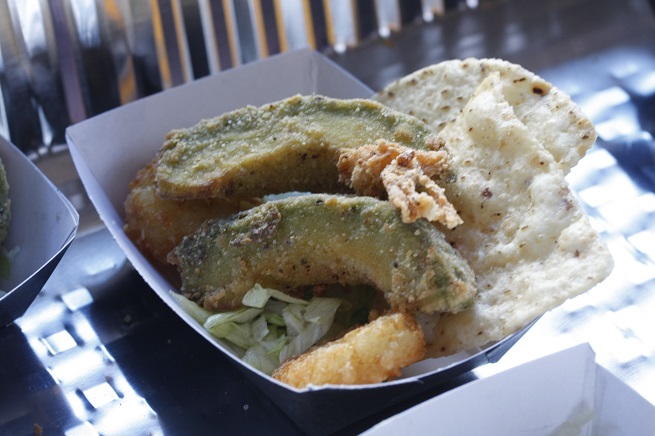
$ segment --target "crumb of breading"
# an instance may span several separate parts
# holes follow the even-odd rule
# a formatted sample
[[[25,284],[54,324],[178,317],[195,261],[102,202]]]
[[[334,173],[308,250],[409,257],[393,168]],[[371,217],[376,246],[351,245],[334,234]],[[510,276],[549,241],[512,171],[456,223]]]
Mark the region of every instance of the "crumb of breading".
[[[432,178],[448,171],[447,155],[444,150],[432,151],[417,150],[380,140],[377,144],[342,150],[337,164],[341,181],[355,190],[358,194],[379,197],[387,197],[390,202],[400,210],[404,222],[413,222],[420,218],[439,222],[452,229],[463,222],[444,194],[444,190]]]

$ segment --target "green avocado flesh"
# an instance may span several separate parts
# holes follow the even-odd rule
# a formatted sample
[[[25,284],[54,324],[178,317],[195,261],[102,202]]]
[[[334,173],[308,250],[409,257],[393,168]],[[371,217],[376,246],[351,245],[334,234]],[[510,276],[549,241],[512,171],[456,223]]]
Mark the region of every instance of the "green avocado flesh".
[[[381,291],[392,309],[432,313],[437,311],[456,312],[464,309],[470,305],[476,292],[473,273],[467,263],[445,240],[440,231],[426,220],[403,224],[399,211],[388,202],[366,197],[320,194],[309,194],[268,202],[227,219],[207,221],[197,232],[186,237],[169,256],[169,261],[178,267],[182,280],[182,293],[210,310],[229,310],[240,306],[243,295],[256,284],[286,290],[317,284],[370,285]]]
[[[234,197],[247,198],[292,191],[344,193],[348,189],[338,181],[337,161],[341,148],[355,148],[384,140],[420,150],[439,150],[434,133],[418,119],[392,110],[376,102],[361,99],[343,100],[317,96],[295,96],[282,101],[258,107],[248,106],[209,120],[204,120],[192,127],[171,131],[162,148],[156,176],[158,194],[163,198],[215,198]]]
[[[5,169],[1,160],[0,161],[0,244],[2,244],[7,235],[11,216],[10,212],[9,185],[6,176]]]

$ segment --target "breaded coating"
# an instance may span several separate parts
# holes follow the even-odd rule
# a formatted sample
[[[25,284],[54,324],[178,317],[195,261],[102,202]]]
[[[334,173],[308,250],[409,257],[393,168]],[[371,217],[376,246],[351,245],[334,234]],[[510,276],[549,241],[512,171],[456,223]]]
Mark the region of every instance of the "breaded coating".
[[[130,191],[125,201],[125,221],[124,230],[127,235],[137,246],[144,255],[160,262],[166,263],[166,256],[181,241],[184,236],[197,230],[206,219],[226,217],[251,206],[253,204],[236,200],[196,200],[180,201],[160,199],[156,194],[154,174],[157,162],[156,158],[139,171],[130,185]]]
[[[395,313],[382,316],[367,324],[351,331],[341,338],[314,348],[282,364],[272,375],[275,379],[298,388],[328,384],[341,385],[366,384],[383,382],[401,375],[401,369],[423,359],[425,352],[425,342],[423,333],[413,316],[405,313]]]
[[[9,191],[9,184],[7,180],[5,168],[1,160],[0,161],[0,244],[2,244],[7,235],[11,217]]]
[[[182,279],[182,293],[210,310],[229,310],[240,307],[243,295],[256,284],[286,291],[310,285],[338,283],[344,285],[370,284],[383,293],[386,300],[394,310],[433,312],[437,311],[458,312],[468,307],[476,293],[474,277],[468,265],[444,239],[442,233],[425,219],[403,224],[398,210],[388,202],[369,197],[316,194],[309,194],[269,202],[224,220],[207,221],[197,232],[184,238],[180,245],[169,256],[169,262],[177,266]]]
[[[434,178],[443,178],[448,175],[447,155],[443,150],[435,151],[415,150],[382,140],[375,145],[367,145],[353,149],[344,149],[339,157],[338,166],[341,181],[354,189],[358,194],[386,198],[401,211],[403,222],[414,222],[421,217],[434,222],[438,222],[452,229],[463,222],[452,205],[445,196],[444,189],[435,182]]]
[[[341,149],[373,144],[382,139],[419,150],[429,150],[437,148],[434,133],[419,120],[392,110],[376,102],[361,99],[343,100],[317,96],[297,96],[259,107],[246,107],[209,120],[205,120],[189,128],[171,131],[163,146],[156,176],[158,194],[164,198],[190,199],[195,198],[223,198],[232,197],[247,198],[294,191],[344,193],[347,187],[339,183],[336,164]]]

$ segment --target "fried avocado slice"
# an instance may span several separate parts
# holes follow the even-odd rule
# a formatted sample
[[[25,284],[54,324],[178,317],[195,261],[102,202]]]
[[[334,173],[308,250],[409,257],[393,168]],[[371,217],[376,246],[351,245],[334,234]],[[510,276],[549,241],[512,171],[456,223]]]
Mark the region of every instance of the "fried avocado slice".
[[[316,194],[309,194],[268,202],[224,220],[208,220],[198,231],[185,237],[167,259],[179,269],[182,280],[182,293],[210,310],[230,310],[240,306],[244,294],[256,284],[289,291],[306,285],[338,283],[344,285],[364,284],[373,286],[384,293],[385,298],[393,310],[433,312],[437,311],[458,312],[469,306],[476,292],[473,273],[466,262],[445,240],[441,232],[425,219],[403,224],[399,211],[388,202],[369,197]]]
[[[199,228],[204,221],[213,218],[227,218],[235,213],[261,203],[258,199],[242,200],[206,199],[182,200],[178,201],[158,198],[155,191],[155,159],[140,169],[130,184],[130,191],[124,203],[125,211],[125,220],[124,231],[140,250],[144,254],[150,258],[162,263],[166,263],[166,255],[179,244],[183,237]]]
[[[164,198],[188,199],[192,198],[259,197],[270,194],[294,191],[344,193],[349,189],[339,182],[337,163],[340,151],[345,148],[355,148],[382,140],[421,150],[439,150],[434,133],[418,119],[392,110],[377,102],[361,99],[343,100],[317,96],[298,96],[259,107],[248,106],[209,120],[204,120],[189,128],[174,130],[168,134],[162,149],[156,176],[158,194]]]
[[[0,159],[0,244],[2,244],[7,236],[11,215],[10,210],[9,187],[4,166]]]

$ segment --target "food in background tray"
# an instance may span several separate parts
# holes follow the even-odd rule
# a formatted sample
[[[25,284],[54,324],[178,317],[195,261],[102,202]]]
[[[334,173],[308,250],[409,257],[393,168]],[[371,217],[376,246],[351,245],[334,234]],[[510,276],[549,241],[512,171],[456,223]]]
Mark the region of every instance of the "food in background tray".
[[[13,257],[12,252],[7,252],[2,245],[6,239],[11,218],[9,191],[9,184],[7,180],[6,173],[2,160],[0,158],[0,279],[6,279],[9,275],[10,271],[11,259]],[[6,293],[0,289],[0,297]]]
[[[0,246],[3,243],[7,235],[8,230],[11,217],[9,191],[9,184],[7,180],[6,173],[2,160],[0,160]]]
[[[376,324],[393,331],[415,332],[406,321],[401,328],[392,319],[419,320],[428,358],[473,349],[504,338],[544,313],[602,281],[612,269],[612,258],[567,186],[565,176],[596,139],[592,125],[566,95],[531,72],[500,60],[470,60],[446,62],[417,72],[390,85],[374,97],[395,110],[390,112],[365,100],[343,102],[323,97],[296,97],[259,108],[247,108],[170,133],[161,153],[155,181],[158,195],[170,198],[247,198],[292,190],[328,192],[334,196],[301,194],[288,200],[270,200],[252,210],[205,224],[184,239],[168,258],[181,270],[186,298],[175,293],[177,301],[213,334],[227,341],[245,361],[270,374],[281,364],[276,376],[298,386],[327,383],[372,383],[396,376],[401,368],[424,355],[383,367],[386,374],[375,380],[342,374],[330,379],[319,368],[335,364],[330,356],[344,344],[367,343]],[[447,242],[474,272],[477,293],[470,308],[424,306],[413,300],[426,294],[413,285],[431,276],[429,271],[417,280],[401,280],[392,273],[414,226],[421,229],[416,238],[429,228],[444,234]],[[355,212],[343,220],[328,209],[312,216],[317,199],[333,198],[337,203],[358,202],[384,209],[394,235],[405,234],[408,238],[373,239],[369,219]],[[386,300],[354,305],[336,300],[322,300],[321,288],[336,283],[372,285]],[[365,253],[344,242],[365,227],[373,247]],[[366,321],[342,324],[333,319],[355,308],[364,309]],[[398,283],[409,290],[399,301],[396,292],[383,294]],[[318,275],[302,271],[302,267],[321,265]],[[267,295],[261,308],[251,302],[263,294]],[[412,272],[412,255],[404,255],[403,260]],[[394,114],[381,122],[370,114]],[[295,228],[285,228],[281,223],[289,216]],[[308,307],[323,306],[320,317]],[[421,270],[421,248],[414,272]],[[369,256],[366,263],[348,256]],[[359,197],[343,196],[351,188]],[[229,263],[218,262],[221,255],[229,256]],[[391,231],[382,224],[380,234]]]

